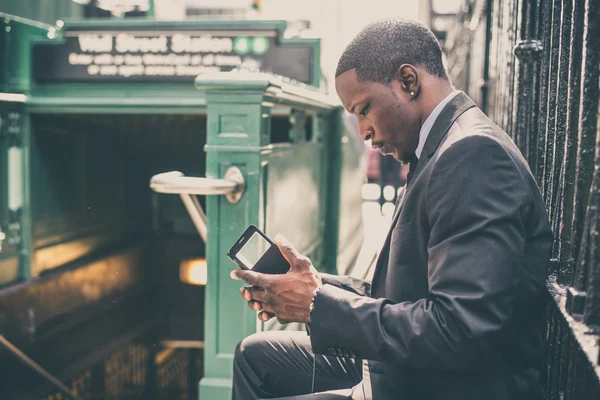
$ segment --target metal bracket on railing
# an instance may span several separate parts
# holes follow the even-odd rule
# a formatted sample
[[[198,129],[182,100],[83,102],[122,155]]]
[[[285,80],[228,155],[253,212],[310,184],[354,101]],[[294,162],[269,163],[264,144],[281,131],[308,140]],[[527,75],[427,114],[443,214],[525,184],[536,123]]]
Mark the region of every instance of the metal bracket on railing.
[[[232,166],[227,170],[223,179],[206,178],[186,177],[181,172],[175,171],[156,175],[151,178],[150,184],[150,188],[157,193],[174,194],[178,194],[182,200],[195,226],[203,240],[206,244],[207,233],[206,216],[196,196],[197,195],[225,195],[227,199],[230,203],[235,204],[239,201],[244,191],[245,183],[243,176],[239,168]]]
[[[543,43],[539,40],[525,39],[517,42],[513,49],[514,54],[520,61],[525,62],[529,62],[538,60],[542,57],[543,53]]]

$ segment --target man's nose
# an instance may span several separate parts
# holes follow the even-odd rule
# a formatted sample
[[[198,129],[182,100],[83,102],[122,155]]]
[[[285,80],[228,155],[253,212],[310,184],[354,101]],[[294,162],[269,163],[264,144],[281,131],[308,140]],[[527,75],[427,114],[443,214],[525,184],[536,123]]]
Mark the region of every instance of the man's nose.
[[[373,131],[371,127],[369,125],[362,123],[359,122],[359,128],[360,136],[363,141],[367,141],[371,139],[373,135]]]
[[[361,139],[364,141],[368,141],[372,139],[373,135],[373,131],[369,129],[370,130],[365,130],[361,135]]]

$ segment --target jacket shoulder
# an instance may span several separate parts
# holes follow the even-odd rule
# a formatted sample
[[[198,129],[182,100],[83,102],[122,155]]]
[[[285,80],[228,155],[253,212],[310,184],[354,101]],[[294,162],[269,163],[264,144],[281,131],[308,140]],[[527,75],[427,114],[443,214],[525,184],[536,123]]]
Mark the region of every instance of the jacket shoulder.
[[[447,135],[438,150],[436,159],[450,148],[460,148],[465,152],[489,150],[491,148],[502,148],[513,160],[519,164],[527,164],[518,149],[510,137],[497,125],[492,121],[478,108],[474,107],[461,115],[450,128]]]

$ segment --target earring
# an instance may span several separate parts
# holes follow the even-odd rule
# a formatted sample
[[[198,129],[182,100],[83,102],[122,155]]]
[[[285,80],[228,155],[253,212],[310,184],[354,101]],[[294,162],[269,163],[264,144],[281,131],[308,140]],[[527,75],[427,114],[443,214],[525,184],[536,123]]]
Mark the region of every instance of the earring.
[[[412,97],[416,96],[415,95],[414,91],[412,91],[410,92],[411,96]]]

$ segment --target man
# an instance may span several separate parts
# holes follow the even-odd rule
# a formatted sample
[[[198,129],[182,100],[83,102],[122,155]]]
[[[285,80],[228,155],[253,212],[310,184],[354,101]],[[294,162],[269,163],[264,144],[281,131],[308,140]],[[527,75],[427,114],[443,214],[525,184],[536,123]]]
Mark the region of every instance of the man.
[[[310,325],[310,337],[303,333],[271,332],[256,334],[242,341],[236,352],[234,367],[234,399],[272,398],[293,395],[308,399],[493,400],[542,399],[545,282],[552,238],[543,200],[525,161],[509,137],[483,114],[464,93],[455,91],[444,70],[441,50],[431,31],[418,23],[400,20],[385,20],[367,26],[350,44],[341,57],[336,74],[336,90],[345,108],[358,118],[361,138],[400,162],[411,162],[408,182],[399,199],[390,230],[377,263],[372,283],[317,273],[309,259],[297,253],[283,237],[276,238],[291,266],[289,274],[276,276],[262,275],[248,271],[233,271],[232,276],[253,286],[240,292],[263,321],[276,316],[281,322],[300,321]],[[312,396],[312,363],[316,363],[315,392]]]

